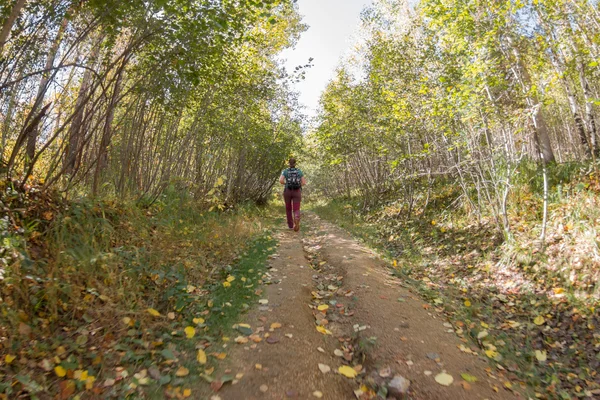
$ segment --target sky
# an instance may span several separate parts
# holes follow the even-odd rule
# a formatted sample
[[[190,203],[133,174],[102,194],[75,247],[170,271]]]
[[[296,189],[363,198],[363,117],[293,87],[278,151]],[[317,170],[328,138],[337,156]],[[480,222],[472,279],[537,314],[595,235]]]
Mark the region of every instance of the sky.
[[[307,64],[309,58],[314,58],[313,67],[307,70],[305,80],[296,84],[296,88],[300,93],[300,103],[306,107],[305,112],[310,118],[315,115],[320,95],[334,75],[335,70],[344,55],[354,46],[354,35],[358,33],[360,24],[360,15],[364,7],[371,4],[371,0],[298,0],[299,11],[303,17],[303,22],[310,27],[305,31],[294,49],[289,49],[283,52],[282,57],[288,70],[293,71],[296,66]]]

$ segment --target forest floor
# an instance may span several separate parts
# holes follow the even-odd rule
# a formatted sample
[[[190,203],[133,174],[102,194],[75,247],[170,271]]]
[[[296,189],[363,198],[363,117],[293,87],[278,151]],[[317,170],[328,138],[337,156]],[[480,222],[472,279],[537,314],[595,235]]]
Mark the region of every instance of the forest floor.
[[[231,342],[225,371],[235,378],[231,385],[216,385],[212,399],[281,399],[285,398],[364,399],[375,398],[377,394],[416,399],[506,399],[519,397],[508,384],[510,373],[492,367],[479,349],[462,336],[462,329],[451,325],[441,313],[407,288],[406,284],[394,277],[388,264],[341,229],[308,213],[300,234],[285,230],[277,232],[279,247],[267,266],[269,283],[261,294],[259,302],[237,325],[240,335]],[[410,381],[409,396],[403,395]]]

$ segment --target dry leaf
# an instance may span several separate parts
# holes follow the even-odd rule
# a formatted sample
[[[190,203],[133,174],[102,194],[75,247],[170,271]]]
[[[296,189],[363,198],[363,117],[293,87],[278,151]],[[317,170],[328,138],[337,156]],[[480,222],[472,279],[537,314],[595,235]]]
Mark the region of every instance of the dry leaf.
[[[188,339],[190,339],[194,337],[196,332],[194,327],[188,326],[184,329],[185,334]]]
[[[197,360],[200,364],[204,365],[207,361],[207,357],[205,352],[201,349],[200,348],[197,352]]]
[[[156,310],[152,308],[148,308],[146,311],[153,316],[158,317],[162,315]]]
[[[352,368],[353,367],[346,366],[342,366],[338,368],[338,372],[344,376],[348,378],[355,378],[357,375],[357,371]]]
[[[441,385],[445,386],[449,386],[454,382],[454,378],[450,375],[446,373],[441,373],[437,375],[436,374],[435,381]]]

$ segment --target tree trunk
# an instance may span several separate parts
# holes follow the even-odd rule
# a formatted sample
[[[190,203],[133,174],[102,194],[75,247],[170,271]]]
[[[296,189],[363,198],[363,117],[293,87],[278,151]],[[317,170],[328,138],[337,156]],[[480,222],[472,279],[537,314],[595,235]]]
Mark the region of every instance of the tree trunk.
[[[12,29],[14,23],[20,14],[27,0],[16,0],[16,1],[7,19],[3,24],[2,29],[0,32],[0,59],[3,52],[3,48],[9,36]]]
[[[114,119],[114,115],[121,89],[121,85],[123,77],[123,74],[127,60],[125,59],[118,72],[117,73],[118,75],[114,87],[111,99],[107,110],[103,133],[98,153],[97,163],[94,175],[93,186],[92,192],[94,196],[97,194],[98,185],[100,181],[100,175],[107,165],[108,161],[108,148],[110,145],[112,137],[112,124]]]
[[[65,30],[67,26],[68,20],[64,18],[47,56],[45,68],[46,72],[41,77],[34,105],[32,112],[35,113],[42,103],[46,93],[49,81],[57,72],[50,72],[51,68],[53,67],[57,52]],[[37,139],[39,135],[40,128],[38,125],[35,129],[31,131],[27,138],[26,153],[26,167],[30,161],[34,159]]]
[[[92,70],[100,51],[100,45],[95,45],[87,65],[88,67],[84,72],[75,107],[77,114],[74,118],[69,129],[68,138],[68,142],[65,159],[65,173],[71,176],[77,168],[77,161],[82,141],[83,130],[82,125],[84,113],[84,109],[83,105],[87,98],[88,91],[91,84],[92,74]]]

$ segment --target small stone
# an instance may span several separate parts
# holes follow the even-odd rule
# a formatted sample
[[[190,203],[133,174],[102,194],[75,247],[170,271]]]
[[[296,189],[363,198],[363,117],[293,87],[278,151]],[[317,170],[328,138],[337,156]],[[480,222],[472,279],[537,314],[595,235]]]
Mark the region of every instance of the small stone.
[[[437,353],[427,353],[427,358],[434,360],[436,360],[440,358],[439,354]]]
[[[271,344],[275,344],[279,342],[279,338],[273,336],[269,336],[266,340],[267,343]]]
[[[261,385],[259,389],[260,389],[261,392],[266,393],[268,390],[269,389],[267,385],[266,384],[262,384],[264,385]]]
[[[410,385],[410,381],[400,375],[396,375],[388,385],[388,394],[390,397],[394,397],[398,400],[403,400],[408,398],[408,393]]]
[[[313,396],[317,398],[321,398],[323,397],[323,393],[320,391],[314,391],[312,394]]]

